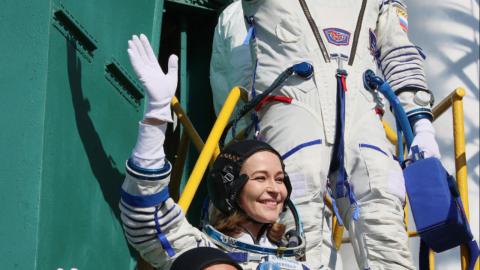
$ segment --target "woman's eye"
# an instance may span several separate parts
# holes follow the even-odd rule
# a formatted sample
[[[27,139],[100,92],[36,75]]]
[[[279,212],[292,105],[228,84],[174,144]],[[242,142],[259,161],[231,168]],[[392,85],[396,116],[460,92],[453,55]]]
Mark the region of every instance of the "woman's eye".
[[[263,181],[267,178],[263,176],[257,176],[251,179],[254,180],[259,181]]]
[[[284,181],[284,177],[278,177],[280,178],[276,178],[275,181],[278,183],[283,183]]]

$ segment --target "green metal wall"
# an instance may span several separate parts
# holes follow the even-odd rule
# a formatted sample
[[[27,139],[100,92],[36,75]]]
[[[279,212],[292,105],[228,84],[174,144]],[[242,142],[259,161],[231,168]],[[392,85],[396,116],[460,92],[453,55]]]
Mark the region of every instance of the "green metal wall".
[[[0,202],[2,206],[0,222],[0,269],[69,269],[73,267],[80,269],[133,269],[136,254],[128,248],[121,229],[118,210],[119,190],[124,174],[124,161],[129,155],[136,138],[136,124],[142,114],[142,90],[133,78],[126,54],[126,42],[133,33],[146,33],[153,41],[155,48],[159,47],[163,0],[130,1],[126,0],[77,1],[73,0],[53,1],[9,1],[2,3],[0,16],[2,39],[0,50],[2,54],[0,81],[2,97],[0,177]]]
[[[43,131],[45,114],[46,86],[47,82],[46,73],[48,65],[48,48],[49,16],[49,3],[44,3],[29,1],[16,1],[8,0],[5,4],[12,8],[3,8],[4,1],[0,10],[0,31],[2,38],[0,49],[2,56],[0,71],[0,90],[2,96],[0,110],[0,125],[2,129],[0,133],[0,161],[1,165],[0,176],[0,247],[0,267],[6,269],[35,269],[36,261],[40,194],[43,152]]]
[[[160,63],[165,67],[169,54],[176,53],[181,57],[180,89],[178,95],[203,139],[207,137],[214,120],[208,71],[211,49],[212,34],[219,8],[230,1],[211,1],[115,0],[84,1],[68,0],[30,1],[3,0],[0,12],[1,53],[0,70],[1,111],[0,124],[0,206],[0,269],[93,269],[133,269],[136,264],[137,253],[130,249],[123,235],[118,211],[119,191],[124,175],[124,161],[129,156],[136,139],[138,122],[143,112],[143,90],[134,77],[126,55],[127,40],[135,33],[146,33],[159,53]],[[180,131],[178,129],[167,137],[169,157],[173,162]],[[193,224],[198,222],[197,209],[205,191],[193,203],[188,215]],[[184,169],[186,179],[196,159],[196,151],[191,147],[189,162]]]

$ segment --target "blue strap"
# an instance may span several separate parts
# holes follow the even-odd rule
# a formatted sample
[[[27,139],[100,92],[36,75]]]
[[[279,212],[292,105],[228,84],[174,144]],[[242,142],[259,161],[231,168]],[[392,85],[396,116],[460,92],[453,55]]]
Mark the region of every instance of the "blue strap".
[[[397,140],[398,158],[399,163],[402,165],[404,164],[404,150],[403,139],[403,135],[402,131],[400,127],[400,124],[397,118],[395,118],[396,128]],[[402,167],[403,169],[403,166]]]
[[[469,252],[469,259],[468,270],[473,270],[475,266],[477,260],[479,256],[479,250],[477,242],[473,239],[467,243],[467,245]]]
[[[348,181],[344,183],[345,184],[348,194],[351,206],[353,206],[353,211],[352,218],[356,221],[358,220],[360,212],[359,213],[360,208],[356,200],[354,193],[349,184]]]
[[[419,270],[428,270],[430,269],[429,258],[429,248],[427,244],[421,239],[420,239],[419,258]]]
[[[168,187],[166,187],[157,193],[149,195],[133,195],[128,193],[122,189],[121,190],[121,199],[129,205],[135,207],[141,207],[143,208],[148,207],[152,207],[160,204],[164,202],[170,197],[169,194]]]
[[[159,225],[158,218],[158,211],[160,207],[157,207],[154,214],[155,227],[157,232],[157,238],[160,242],[162,246],[166,251],[168,255],[168,256],[173,257],[175,254],[175,252],[170,244],[168,240],[161,230],[160,223]]]
[[[341,226],[345,225],[344,224],[340,214],[334,197],[333,196],[331,189],[327,188],[328,192],[331,198],[332,203],[332,207],[335,215],[337,219],[338,224]]]
[[[254,19],[251,15],[250,17],[245,17],[246,20],[249,26],[248,30],[243,42],[243,45],[249,45],[250,41],[254,39],[255,39],[256,35],[255,34],[255,26]],[[254,110],[251,114],[251,118],[253,125],[255,129],[255,136],[258,140],[259,129],[260,131],[259,119],[257,114]],[[252,78],[252,87],[251,91],[253,100],[257,95],[255,87],[256,78],[256,74],[258,62],[258,60],[256,60],[254,66]],[[232,128],[232,137],[234,137],[236,133],[236,119]]]
[[[329,170],[329,174],[333,172],[338,172],[335,185],[336,187],[335,191],[336,191],[335,198],[341,198],[348,197],[351,205],[355,209],[352,216],[354,220],[358,220],[359,214],[359,206],[357,202],[353,191],[348,182],[348,175],[345,168],[345,159],[344,155],[345,151],[344,139],[345,123],[345,102],[346,82],[347,72],[342,69],[337,69],[336,80],[337,78],[337,96],[336,127],[335,142],[333,150],[332,159]],[[335,204],[334,205],[334,211],[340,224],[343,224]]]
[[[257,97],[255,85],[256,81],[256,77],[258,62],[256,59],[253,72],[252,85],[251,94],[252,92],[252,99],[255,99],[256,95]],[[260,129],[258,116],[256,112],[254,110],[251,115],[252,121],[254,125],[255,130],[254,134],[256,138]]]
[[[255,31],[254,21],[253,17],[246,17],[247,23],[249,24],[249,28],[248,29],[247,34],[244,39],[243,44],[244,45],[249,45],[250,41],[250,40],[255,39],[256,34]]]
[[[337,97],[336,128],[335,145],[333,151],[331,164],[330,169],[331,173],[332,172],[338,171],[338,176],[336,180],[336,198],[341,198],[347,196],[345,187],[345,183],[348,177],[345,169],[344,162],[344,139],[345,117],[345,90],[342,81],[342,76],[346,76],[346,71],[342,70],[338,70],[336,75],[337,81]]]

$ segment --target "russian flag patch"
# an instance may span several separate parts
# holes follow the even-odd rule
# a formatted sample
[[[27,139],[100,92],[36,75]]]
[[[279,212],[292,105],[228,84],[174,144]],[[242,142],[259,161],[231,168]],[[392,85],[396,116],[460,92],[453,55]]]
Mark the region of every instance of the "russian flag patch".
[[[402,29],[406,32],[408,32],[408,15],[405,9],[402,8],[397,6],[396,9],[397,14],[399,19],[399,23]]]

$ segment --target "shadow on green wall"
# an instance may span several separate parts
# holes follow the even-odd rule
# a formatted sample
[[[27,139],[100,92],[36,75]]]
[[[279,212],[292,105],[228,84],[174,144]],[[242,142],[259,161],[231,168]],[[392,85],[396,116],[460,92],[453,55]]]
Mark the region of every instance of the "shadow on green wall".
[[[120,188],[125,175],[119,171],[118,167],[113,159],[105,150],[99,135],[96,130],[92,120],[89,115],[90,107],[90,103],[88,99],[84,97],[82,86],[82,69],[81,62],[77,55],[76,43],[67,39],[67,49],[68,79],[72,98],[72,102],[75,114],[75,119],[78,132],[88,159],[89,164],[102,192],[104,198],[119,223],[121,223],[120,212],[118,205],[120,198]],[[136,258],[138,253],[129,245],[128,246],[131,256]]]

